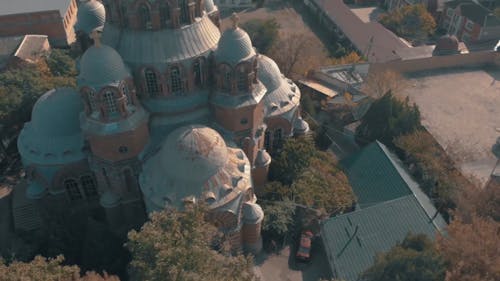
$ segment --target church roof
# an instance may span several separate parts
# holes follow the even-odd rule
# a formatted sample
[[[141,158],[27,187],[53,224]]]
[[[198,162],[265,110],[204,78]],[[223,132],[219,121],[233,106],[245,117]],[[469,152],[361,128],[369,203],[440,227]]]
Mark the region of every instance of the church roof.
[[[237,27],[235,28],[230,28],[224,31],[219,41],[217,49],[215,53],[215,58],[218,63],[226,62],[232,65],[236,65],[238,63],[251,57],[256,55],[254,48],[253,48],[251,40],[249,36],[243,29]]]
[[[75,90],[68,88],[62,88],[49,91],[40,97],[33,107],[31,122],[26,123],[18,139],[18,148],[21,155],[25,160],[36,163],[45,164],[64,164],[82,159],[86,156],[83,151],[84,141],[80,128],[80,114],[83,110],[83,104],[80,96]]]
[[[75,31],[79,31],[79,30],[83,31],[89,35],[94,29],[103,27],[105,23],[106,17],[106,12],[104,6],[101,2],[94,0],[88,1],[81,1],[78,8],[77,17],[77,21],[75,25]]]
[[[110,84],[114,82],[123,80],[131,75],[119,54],[112,48],[106,45],[95,46],[95,45],[86,50],[80,61],[80,74],[78,77],[78,82],[79,86],[101,86]]]
[[[202,18],[196,18],[196,22],[192,24],[184,26],[178,29],[164,29],[157,31],[143,31],[124,29],[108,24],[105,26],[102,41],[106,44],[116,49],[130,67],[140,67],[144,65],[150,65],[156,67],[159,71],[164,71],[168,63],[176,62],[197,57],[206,54],[216,47],[220,36],[220,31],[205,14]]]

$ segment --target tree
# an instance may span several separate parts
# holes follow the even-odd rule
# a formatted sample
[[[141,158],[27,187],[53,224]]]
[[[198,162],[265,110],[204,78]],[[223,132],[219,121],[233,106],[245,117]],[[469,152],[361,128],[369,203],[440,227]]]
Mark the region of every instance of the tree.
[[[335,65],[350,64],[362,62],[362,58],[361,57],[357,52],[353,51],[351,51],[351,52],[343,56],[341,56],[338,58],[333,58],[330,60],[330,64]]]
[[[105,273],[103,276],[94,272],[89,272],[84,276],[80,276],[80,269],[76,266],[62,265],[64,258],[63,256],[58,256],[54,258],[47,259],[41,256],[37,256],[30,262],[23,262],[15,261],[7,265],[0,259],[0,281],[25,280],[63,281],[120,281],[116,276],[110,276]]]
[[[305,205],[312,208],[324,210],[330,215],[343,213],[351,209],[355,201],[355,197],[346,175],[339,169],[333,159],[332,155],[326,152],[318,152],[315,157],[311,158],[309,166],[304,170],[292,185],[293,198],[297,203]]]
[[[205,221],[206,207],[198,205],[194,205],[187,208],[182,212],[171,209],[153,213],[150,217],[150,221],[144,224],[139,232],[132,230],[128,236],[129,240],[126,244],[132,255],[130,266],[131,280],[159,280],[163,281],[174,280],[199,280],[253,280],[253,267],[251,259],[240,255],[230,255],[226,248],[222,247],[221,252],[214,250],[214,242],[220,240],[221,235],[214,226]]]
[[[383,71],[375,72],[371,70],[362,86],[362,90],[369,95],[374,98],[380,98],[384,95],[389,91],[395,95],[401,94],[407,87],[408,83],[404,77],[400,73],[390,70]]]
[[[381,16],[379,21],[387,28],[400,36],[419,41],[425,40],[428,36],[433,35],[436,29],[436,23],[432,15],[427,10],[423,4],[418,4],[416,5],[407,5]]]
[[[270,172],[270,179],[278,181],[285,185],[290,185],[305,168],[309,166],[310,160],[317,152],[311,139],[307,138],[290,138],[284,141],[283,146],[278,155],[276,155],[271,163]]]
[[[252,19],[240,25],[249,35],[251,39],[253,44],[257,49],[260,53],[267,54],[271,48],[276,42],[279,38],[279,30],[280,26],[274,17],[268,20]]]
[[[294,221],[293,218],[295,211],[295,203],[286,198],[281,201],[277,201],[273,202],[267,201],[262,204],[262,206],[265,216],[262,227],[265,236],[274,240],[280,240],[290,231],[290,227],[292,226]]]
[[[69,55],[69,50],[53,49],[50,53],[46,59],[46,62],[53,76],[73,77],[77,75],[75,60]]]
[[[300,75],[305,75],[310,70],[315,68],[319,63],[312,63],[314,60],[309,52],[313,39],[309,32],[298,32],[291,34],[282,34],[269,51],[269,55],[277,64],[284,75],[290,77],[292,73]]]
[[[407,97],[405,101],[401,101],[394,97],[390,91],[381,98],[373,103],[370,108],[361,120],[361,124],[356,128],[356,140],[361,143],[368,143],[377,140],[391,147],[394,147],[393,141],[398,136],[411,133],[422,127],[420,120],[420,113],[416,105],[409,105],[409,100]]]
[[[456,218],[449,226],[447,231],[449,235],[438,238],[438,246],[439,250],[449,264],[446,274],[446,281],[460,280],[463,281],[489,281],[500,280],[500,247],[497,245],[500,240],[500,223],[495,221],[490,218],[483,218],[473,214],[468,214],[469,219],[468,223],[461,218]]]
[[[445,274],[445,263],[443,259],[436,250],[434,244],[427,236],[422,234],[418,235],[409,235],[399,244],[390,249],[387,253],[377,255],[375,262],[372,266],[363,273],[363,280],[368,281],[381,281],[394,280],[417,281],[439,281],[444,280]]]

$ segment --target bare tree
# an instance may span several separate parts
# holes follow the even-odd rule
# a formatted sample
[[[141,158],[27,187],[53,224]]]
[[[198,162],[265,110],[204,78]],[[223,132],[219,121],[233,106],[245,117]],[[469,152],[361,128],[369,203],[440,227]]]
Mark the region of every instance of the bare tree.
[[[409,84],[407,80],[399,73],[391,70],[385,70],[381,72],[370,72],[367,77],[363,86],[363,91],[369,95],[375,98],[379,98],[389,91],[393,92],[393,95],[398,96],[407,88]]]

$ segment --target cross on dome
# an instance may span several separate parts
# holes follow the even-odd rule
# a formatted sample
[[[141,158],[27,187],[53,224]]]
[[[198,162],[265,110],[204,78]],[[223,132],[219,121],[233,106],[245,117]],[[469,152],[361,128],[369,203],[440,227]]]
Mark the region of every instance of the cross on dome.
[[[233,13],[231,17],[231,20],[233,24],[233,29],[239,28],[238,27],[239,21],[240,19],[238,15],[236,14],[238,13]]]

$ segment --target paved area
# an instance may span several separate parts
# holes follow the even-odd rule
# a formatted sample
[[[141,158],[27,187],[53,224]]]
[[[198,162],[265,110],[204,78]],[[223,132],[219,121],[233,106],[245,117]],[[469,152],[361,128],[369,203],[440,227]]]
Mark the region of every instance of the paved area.
[[[497,160],[491,151],[492,147],[500,133],[500,69],[463,69],[461,70],[448,70],[434,71],[411,75],[409,81],[410,86],[403,93],[419,106],[422,117],[422,123],[457,163],[465,175],[471,175],[477,178],[484,184],[489,177]]]
[[[278,254],[263,254],[256,258],[257,264],[255,271],[262,281],[317,281],[323,279],[329,280],[330,276],[330,272],[328,266],[328,261],[320,243],[320,238],[317,238],[318,243],[313,243],[312,258],[311,262],[308,264],[298,264],[294,261],[292,252],[288,246]]]

